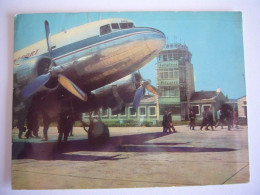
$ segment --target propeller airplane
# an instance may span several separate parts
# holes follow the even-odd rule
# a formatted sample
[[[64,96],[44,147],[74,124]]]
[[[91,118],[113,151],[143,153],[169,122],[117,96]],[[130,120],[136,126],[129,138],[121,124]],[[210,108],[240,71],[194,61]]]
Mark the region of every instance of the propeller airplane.
[[[85,24],[66,30],[52,36],[48,20],[44,23],[46,39],[41,40],[14,53],[14,80],[13,111],[14,115],[13,119],[17,121],[16,125],[19,130],[19,138],[21,138],[26,120],[28,129],[39,120],[39,113],[42,114],[44,123],[44,140],[48,140],[47,131],[51,118],[59,118],[58,127],[72,126],[75,121],[81,113],[110,108],[114,111],[120,113],[125,106],[132,103],[136,110],[146,89],[154,94],[158,94],[157,89],[151,85],[151,82],[142,78],[138,70],[156,57],[163,48],[165,44],[165,35],[157,29],[144,27],[136,27],[133,21],[127,19],[111,18]],[[101,122],[91,124],[88,130],[88,140],[97,140],[101,137],[109,138],[108,128]],[[63,137],[65,141],[68,135],[66,130]]]

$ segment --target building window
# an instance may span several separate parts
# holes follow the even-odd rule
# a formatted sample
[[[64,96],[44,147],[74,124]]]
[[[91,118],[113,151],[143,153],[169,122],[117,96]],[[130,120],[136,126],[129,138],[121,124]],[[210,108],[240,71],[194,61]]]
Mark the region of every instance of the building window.
[[[190,107],[192,108],[194,114],[199,115],[200,115],[200,106],[199,105],[195,105]]]
[[[122,112],[121,111],[120,116],[125,117],[126,115],[126,109],[124,108]]]
[[[149,115],[152,116],[156,116],[156,107],[154,106],[150,106],[149,109]]]
[[[173,115],[176,115],[181,114],[181,106],[179,105],[175,105],[171,108],[173,109],[170,109]]]
[[[205,110],[207,110],[212,107],[211,106],[210,104],[205,104],[203,105],[202,106],[202,112]]]
[[[102,115],[103,117],[107,117],[108,115],[108,109],[104,109],[106,110],[102,110]]]
[[[178,80],[179,76],[179,70],[176,68],[174,68],[173,74],[173,78],[177,78]]]
[[[168,57],[169,61],[173,61],[174,60],[173,55],[174,54],[168,54]]]
[[[175,79],[179,79],[179,73],[178,69],[174,68],[164,68],[162,69],[158,69],[159,80],[160,79],[165,79],[163,80],[171,79],[169,80]]]
[[[164,73],[160,71],[159,72],[159,78],[162,79],[164,78],[164,74],[163,76]]]
[[[159,55],[158,57],[158,61],[161,62],[163,61],[163,55]]]
[[[167,55],[163,55],[163,61],[168,61],[168,59]]]
[[[159,89],[162,97],[179,97],[179,89],[174,87],[168,86],[159,86]]]
[[[169,61],[178,60],[178,54],[174,54],[173,52],[169,51],[167,52],[163,52],[163,54],[159,55],[159,61]]]
[[[113,117],[117,117],[118,116],[117,112],[112,110],[113,109],[110,109],[111,113],[112,118]]]
[[[139,115],[142,116],[146,116],[146,107],[139,107]]]
[[[168,77],[169,79],[173,79],[173,68],[169,68],[168,71]]]
[[[129,107],[129,112],[130,116],[136,116],[136,112],[134,108],[133,107]]]

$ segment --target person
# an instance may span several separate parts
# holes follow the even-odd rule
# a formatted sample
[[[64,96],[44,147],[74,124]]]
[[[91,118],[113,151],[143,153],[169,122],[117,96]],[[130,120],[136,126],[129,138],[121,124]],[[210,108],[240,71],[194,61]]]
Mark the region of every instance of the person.
[[[233,115],[233,126],[237,127],[235,128],[238,129],[238,125],[237,114],[237,110],[234,110]]]
[[[171,110],[169,110],[168,115],[168,124],[169,132],[171,132],[171,128],[173,132],[177,132],[176,131],[173,125],[171,113],[172,113]]]
[[[72,116],[74,115],[69,114],[61,113],[60,118],[58,124],[58,134],[59,132],[58,139],[58,140],[59,145],[62,141],[62,136],[63,138],[63,139],[65,143],[67,142],[69,133],[73,127],[73,125],[75,121],[74,117]]]
[[[163,132],[166,133],[167,131],[167,125],[169,121],[168,122],[168,118],[167,111],[165,110],[162,123],[163,128]]]
[[[17,119],[18,117],[17,123],[16,125],[19,131],[18,136],[19,139],[23,138],[22,137],[23,132],[26,132],[26,126],[25,128],[24,124],[26,120],[26,111],[24,110],[22,110],[18,112],[17,115]]]
[[[217,122],[215,128],[218,128],[216,127],[221,126],[221,129],[223,129],[223,116],[222,111],[220,108],[217,112]]]
[[[212,108],[209,108],[206,115],[207,125],[206,126],[206,130],[210,130],[208,128],[208,126],[210,126],[212,131],[214,130],[213,125],[213,115],[211,109]]]
[[[203,127],[207,125],[207,109],[208,111],[207,107],[204,107],[204,111],[202,113],[202,120],[200,129],[201,131]]]
[[[192,111],[194,110],[190,110],[189,118],[190,120],[190,130],[193,129],[191,130],[195,130],[194,127],[195,129],[195,124],[196,114]]]
[[[37,104],[35,100],[34,102],[33,99],[31,105],[29,108],[26,120],[27,129],[28,129],[25,135],[26,139],[33,138],[32,134],[37,138],[39,138],[38,134],[39,128],[39,118],[38,120],[39,114],[39,109]]]
[[[39,128],[38,116],[36,112],[29,112],[27,116],[26,125],[27,123],[27,129],[28,129],[25,135],[26,138],[28,139],[33,137],[32,134],[37,138],[39,138],[38,134]]]
[[[230,132],[231,128],[233,120],[233,110],[232,109],[228,109],[227,112],[226,121],[227,119],[228,129]]]

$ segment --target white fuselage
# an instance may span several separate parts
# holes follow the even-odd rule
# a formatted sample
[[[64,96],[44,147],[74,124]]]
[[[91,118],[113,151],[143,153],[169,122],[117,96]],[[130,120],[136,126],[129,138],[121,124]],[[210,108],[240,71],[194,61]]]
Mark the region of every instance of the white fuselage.
[[[136,28],[131,20],[113,18],[94,22],[75,27],[51,36],[51,43],[53,56],[53,60],[56,64],[55,71],[60,72],[85,90],[89,91],[105,85],[121,78],[139,69],[150,61],[163,49],[165,42],[165,36],[162,32],[152,28]],[[14,72],[19,71],[19,63],[21,58],[30,58],[38,56],[49,56],[46,40],[44,39],[14,53]]]

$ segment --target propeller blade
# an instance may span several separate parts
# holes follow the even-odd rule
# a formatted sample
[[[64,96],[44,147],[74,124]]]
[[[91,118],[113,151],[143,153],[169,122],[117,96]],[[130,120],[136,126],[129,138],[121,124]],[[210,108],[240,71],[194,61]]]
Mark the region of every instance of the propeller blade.
[[[45,85],[49,80],[51,76],[51,74],[50,73],[46,73],[48,74],[41,75],[36,78],[31,82],[23,88],[21,92],[24,99],[26,99],[33,95],[34,94],[38,91],[39,91],[41,87]]]
[[[50,56],[51,59],[52,57],[52,48],[50,38],[51,33],[50,35],[50,29],[48,21],[46,19],[45,24],[45,30],[47,45]]]
[[[77,86],[70,80],[66,77],[62,75],[59,75],[58,78],[59,83],[67,90],[74,95],[80,99],[84,101],[87,101],[88,97],[87,94],[86,94]]]
[[[147,85],[145,88],[152,93],[156,95],[160,94],[158,93],[158,89],[151,85]]]
[[[133,105],[133,107],[136,111],[144,94],[144,89],[146,89],[142,86],[140,86],[136,91],[134,98]]]

